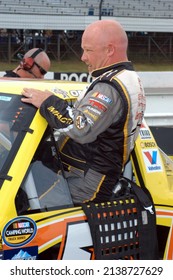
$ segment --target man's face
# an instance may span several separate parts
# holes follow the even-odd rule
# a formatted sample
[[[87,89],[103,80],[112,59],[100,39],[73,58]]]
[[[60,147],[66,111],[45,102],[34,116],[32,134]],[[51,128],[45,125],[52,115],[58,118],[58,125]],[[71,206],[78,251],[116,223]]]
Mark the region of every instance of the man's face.
[[[37,64],[34,64],[32,70],[33,74],[38,78],[43,79],[44,77],[44,75],[40,72],[39,65],[39,63],[37,67]]]
[[[96,40],[98,36],[97,35],[93,37],[91,32],[90,35],[87,31],[86,35],[84,32],[84,35],[82,39],[82,43],[81,45],[83,52],[81,59],[88,67],[88,72],[90,73],[95,70],[99,68],[105,67],[108,63],[107,48],[103,43],[101,39]]]

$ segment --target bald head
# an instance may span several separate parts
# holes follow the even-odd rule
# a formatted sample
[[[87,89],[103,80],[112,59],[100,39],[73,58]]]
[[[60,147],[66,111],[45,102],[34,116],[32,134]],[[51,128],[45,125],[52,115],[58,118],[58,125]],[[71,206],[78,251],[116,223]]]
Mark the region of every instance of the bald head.
[[[38,78],[43,79],[46,72],[48,72],[49,69],[51,64],[50,61],[49,57],[47,55],[44,51],[39,51],[37,50],[42,50],[38,48],[34,48],[30,50],[25,54],[23,59],[17,67],[17,68],[14,69],[13,72],[18,74],[20,78]],[[29,61],[27,62],[26,58],[30,58],[34,53],[36,54],[33,58],[32,56],[30,63]],[[34,64],[33,62],[34,59]],[[29,64],[29,68],[28,66]]]
[[[91,24],[87,27],[85,31],[89,33],[94,35],[94,37],[97,42],[97,43],[106,44],[113,44],[116,48],[123,49],[124,52],[126,52],[127,48],[127,37],[126,33],[122,27],[119,22],[111,20],[100,20]]]
[[[47,54],[43,51],[41,52],[40,52],[34,57],[34,61],[39,65],[40,65],[47,73],[50,67],[50,60]],[[31,57],[38,49],[39,48],[34,48],[30,50],[24,55],[24,58]]]
[[[89,70],[93,71],[95,67],[103,67],[115,63],[122,61],[127,61],[127,55],[128,39],[125,31],[121,25],[117,21],[109,20],[99,20],[94,22],[87,26],[83,34],[82,39],[82,48],[84,52],[82,59],[88,66],[91,61],[87,61],[87,53],[85,52],[87,49],[99,54],[100,58],[100,64],[98,60],[96,65],[91,65]]]

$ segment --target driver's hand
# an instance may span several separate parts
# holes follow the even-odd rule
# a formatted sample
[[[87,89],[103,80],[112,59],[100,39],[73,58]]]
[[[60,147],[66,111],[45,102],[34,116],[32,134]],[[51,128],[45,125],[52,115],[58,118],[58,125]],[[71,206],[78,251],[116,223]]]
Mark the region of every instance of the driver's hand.
[[[50,96],[54,94],[53,93],[47,90],[43,91],[36,89],[28,88],[24,88],[22,92],[22,95],[25,96],[21,98],[21,101],[27,103],[33,104],[35,107],[40,108],[41,104]]]

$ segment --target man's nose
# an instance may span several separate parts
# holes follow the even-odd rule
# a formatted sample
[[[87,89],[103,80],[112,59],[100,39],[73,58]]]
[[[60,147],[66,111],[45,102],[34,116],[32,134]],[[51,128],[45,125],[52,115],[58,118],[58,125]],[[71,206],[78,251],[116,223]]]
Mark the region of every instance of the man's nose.
[[[81,58],[81,59],[84,63],[86,60],[86,56],[84,52],[83,51]]]

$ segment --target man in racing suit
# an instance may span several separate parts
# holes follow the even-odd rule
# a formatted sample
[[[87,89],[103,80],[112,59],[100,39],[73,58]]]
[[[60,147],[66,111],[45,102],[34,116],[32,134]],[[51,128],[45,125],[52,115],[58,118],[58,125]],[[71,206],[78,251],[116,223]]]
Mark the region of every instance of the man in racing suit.
[[[118,22],[110,20],[101,20],[90,24],[83,33],[81,46],[83,50],[82,60],[88,65],[88,69],[94,79],[90,86],[84,94],[80,96],[72,108],[68,104],[67,102],[59,98],[48,91],[42,91],[31,89],[24,89],[22,101],[33,104],[40,109],[40,113],[45,117],[49,124],[56,131],[61,132],[63,136],[60,142],[60,152],[66,176],[74,203],[80,203],[88,201],[92,201],[99,202],[109,200],[114,186],[122,173],[124,167],[134,146],[144,114],[145,108],[145,94],[140,79],[134,70],[132,65],[127,58],[127,49],[128,41],[126,33]]]

